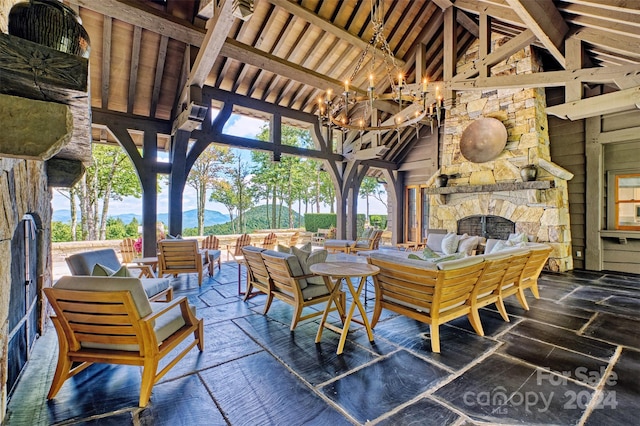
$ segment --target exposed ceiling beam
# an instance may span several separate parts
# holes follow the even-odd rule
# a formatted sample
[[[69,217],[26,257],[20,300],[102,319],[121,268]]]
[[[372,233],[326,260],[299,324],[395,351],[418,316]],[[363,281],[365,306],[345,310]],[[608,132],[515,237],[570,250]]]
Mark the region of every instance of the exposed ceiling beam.
[[[139,64],[140,50],[142,30],[139,26],[134,26],[133,41],[131,54],[129,82],[128,90],[127,111],[129,113],[133,113],[134,104],[136,92],[136,88]]]
[[[546,109],[547,114],[556,116],[562,119],[566,119],[575,120],[624,111],[634,108],[640,108],[640,86],[634,88],[606,94],[550,107]]]
[[[474,61],[473,66],[467,70],[455,76],[453,80],[461,80],[470,78],[478,74],[481,69],[489,68],[529,45],[536,39],[536,35],[530,30],[528,29],[517,36],[511,39],[506,43],[486,56]]]
[[[522,20],[514,10],[509,5],[473,0],[455,0],[455,7],[477,15],[483,13],[508,23],[517,25],[522,27],[524,24]]]
[[[566,68],[566,62],[564,56],[564,39],[569,30],[569,28],[564,19],[551,0],[539,0],[535,1],[515,0],[506,0],[522,20],[560,64],[564,68]]]
[[[555,87],[564,86],[567,82],[576,81],[580,81],[584,83],[607,84],[615,83],[616,80],[637,77],[640,73],[640,68],[636,65],[626,65],[628,66],[612,67],[588,68],[577,70],[550,71],[546,72],[527,74],[499,76],[483,78],[478,78],[461,81],[453,81],[444,85],[454,90],[473,90],[525,88],[546,87]]]
[[[110,79],[111,49],[112,18],[105,15],[103,18],[103,24],[102,69],[101,100],[102,108],[107,110],[108,106]]]
[[[634,51],[629,48],[632,46],[637,46],[640,44],[637,38],[618,34],[615,35],[603,30],[592,28],[581,28],[574,33],[573,36],[596,46],[603,46],[616,53],[624,55],[628,55]]]
[[[155,117],[156,112],[162,83],[162,79],[164,72],[165,61],[167,52],[168,42],[168,36],[162,36],[160,42],[156,64],[154,83],[152,93],[151,105],[150,112],[150,117]]]

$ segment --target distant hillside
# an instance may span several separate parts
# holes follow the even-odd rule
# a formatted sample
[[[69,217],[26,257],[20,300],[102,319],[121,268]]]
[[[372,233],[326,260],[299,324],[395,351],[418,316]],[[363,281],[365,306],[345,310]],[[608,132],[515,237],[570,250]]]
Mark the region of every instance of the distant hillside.
[[[264,205],[260,205],[251,209],[245,214],[246,218],[246,232],[250,232],[262,229],[271,229],[271,224],[267,219],[271,214],[271,208]],[[304,226],[304,218],[293,210],[293,222],[290,226],[288,219],[288,213],[286,207],[283,207],[280,223],[276,222],[276,228],[288,228]],[[204,234],[226,235],[234,233],[230,222],[210,226],[206,225]],[[195,230],[188,230],[189,226],[184,225],[185,235],[196,235]],[[234,218],[234,222],[237,222],[237,218]],[[277,208],[278,215],[280,209]],[[236,233],[238,228],[236,227]]]
[[[205,226],[210,226],[227,222],[229,221],[229,216],[213,210],[205,210]],[[183,228],[193,228],[197,227],[197,209],[187,211],[183,212]],[[52,220],[65,223],[70,223],[71,219],[71,214],[70,210],[55,210],[53,214]],[[130,213],[123,213],[116,215],[110,215],[109,217],[120,219],[126,224],[130,223],[135,217],[139,222],[143,221],[141,215]],[[158,216],[158,220],[166,225],[168,222],[168,213],[160,213]]]

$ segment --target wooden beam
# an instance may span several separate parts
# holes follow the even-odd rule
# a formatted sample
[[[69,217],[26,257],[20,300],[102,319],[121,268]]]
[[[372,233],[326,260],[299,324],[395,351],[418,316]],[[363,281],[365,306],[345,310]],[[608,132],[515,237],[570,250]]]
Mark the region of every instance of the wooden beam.
[[[278,57],[239,42],[228,37],[221,51],[221,55],[229,57],[239,61],[273,73],[289,79],[321,89],[331,89],[336,93],[341,92],[344,88],[343,82],[326,76],[314,71],[284,60]],[[366,92],[362,90],[358,90],[359,95],[364,95]]]
[[[112,18],[105,15],[103,18],[103,35],[102,58],[102,70],[101,75],[102,79],[101,88],[101,102],[103,110],[108,108],[110,80],[111,41],[112,37]]]
[[[432,0],[433,2],[434,3],[444,11],[453,6],[453,2],[452,4],[451,0]]]
[[[565,42],[565,46],[566,68],[569,70],[575,70],[583,68],[582,57],[582,41],[574,37],[570,37]],[[571,81],[567,81],[565,88],[565,102],[570,102],[582,99],[582,82],[573,80]]]
[[[131,57],[131,61],[128,92],[127,112],[131,114],[133,111],[135,96],[139,64],[140,51],[141,37],[142,31],[141,27],[135,26],[133,36],[133,43]]]
[[[170,121],[157,119],[144,116],[140,116],[95,108],[92,111],[92,122],[94,126],[107,126],[110,130],[119,126],[123,126],[128,129],[143,131],[152,131],[159,134],[171,135],[171,125]]]
[[[455,8],[449,8],[444,11],[444,35],[443,48],[444,52],[443,75],[443,80],[450,81],[453,79],[455,73],[457,58],[456,40],[455,33],[456,28],[455,23],[455,18],[456,12]],[[444,96],[443,104],[449,106],[450,106],[453,101],[454,93],[451,88],[446,88],[443,94]]]
[[[472,19],[468,15],[461,11],[456,14],[456,21],[464,28],[476,38],[480,37],[479,36],[479,25]]]
[[[168,36],[162,36],[160,42],[157,59],[151,103],[150,112],[150,117],[155,117],[156,112],[162,83],[162,79],[164,72],[165,61],[167,52],[168,42]]]
[[[516,0],[506,0],[506,1],[538,39],[553,56],[563,68],[566,68],[566,62],[564,56],[564,37],[570,29],[562,16],[555,6],[552,0],[538,0],[534,1]]]
[[[640,126],[636,127],[604,132],[599,133],[597,143],[604,144],[629,141],[638,140],[640,137]]]
[[[593,201],[585,203],[585,267],[590,270],[598,271],[602,269],[602,242],[599,233],[604,224],[603,211],[604,195],[603,191],[604,185],[604,148],[598,141],[601,130],[601,117],[592,117],[585,120],[585,155],[586,161],[585,180],[585,199]]]
[[[634,88],[601,95],[576,101],[550,107],[546,109],[547,114],[553,115],[563,119],[575,120],[628,110],[635,108],[640,108],[640,86]]]
[[[234,3],[230,0],[220,0],[213,18],[207,22],[207,32],[201,45],[187,81],[186,86],[198,85],[199,87],[203,86],[220,51],[235,19],[232,13]]]
[[[638,46],[638,38],[620,34],[613,34],[609,32],[593,28],[579,28],[574,34],[574,36],[588,43],[598,46],[604,47],[616,53],[623,55],[628,55],[633,52],[637,52],[638,49],[630,49],[631,46]]]
[[[472,67],[454,77],[454,81],[459,81],[464,79],[468,79],[479,74],[482,69],[487,69],[493,66],[517,52],[530,45],[536,38],[535,34],[530,30],[527,29],[509,41],[493,52],[484,57],[481,55],[479,59],[474,62]]]
[[[455,7],[477,15],[484,13],[507,23],[517,25],[523,28],[524,24],[523,21],[513,9],[509,5],[475,0],[455,0]]]
[[[528,88],[543,87],[556,87],[563,86],[570,81],[580,81],[584,83],[605,84],[615,83],[616,79],[627,78],[640,75],[640,68],[636,65],[628,65],[630,66],[587,68],[579,70],[550,71],[539,73],[502,76],[483,78],[469,79],[461,81],[453,81],[444,85],[450,85],[452,90],[475,90],[498,89]]]
[[[481,13],[479,17],[479,56],[480,60],[483,60],[491,55],[491,17],[485,13]],[[482,77],[487,77],[489,73],[489,66],[484,64],[476,64],[474,61],[474,68],[478,68],[479,76]]]

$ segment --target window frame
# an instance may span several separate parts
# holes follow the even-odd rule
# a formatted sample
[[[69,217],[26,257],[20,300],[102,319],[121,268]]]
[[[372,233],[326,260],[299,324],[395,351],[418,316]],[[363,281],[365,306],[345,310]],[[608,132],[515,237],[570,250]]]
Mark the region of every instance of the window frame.
[[[611,170],[607,172],[607,230],[626,231],[640,231],[640,222],[636,225],[632,226],[626,225],[620,225],[619,220],[619,208],[620,204],[634,204],[636,212],[640,204],[640,200],[633,199],[621,201],[619,200],[618,183],[621,178],[626,178],[633,177],[640,178],[640,172],[636,169],[627,169],[623,170]]]

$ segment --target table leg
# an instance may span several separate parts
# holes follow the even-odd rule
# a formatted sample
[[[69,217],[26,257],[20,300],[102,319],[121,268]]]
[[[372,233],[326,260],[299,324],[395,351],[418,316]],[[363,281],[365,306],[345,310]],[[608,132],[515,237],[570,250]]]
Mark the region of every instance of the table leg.
[[[345,320],[338,346],[337,353],[338,355],[342,354],[346,340],[346,339],[355,309],[357,307],[362,317],[362,322],[365,327],[370,342],[374,340],[372,332],[363,306],[359,299],[363,286],[366,281],[366,277],[361,277],[357,290],[354,288],[350,277],[346,277],[345,280],[354,300],[350,307]]]
[[[328,301],[319,326],[318,331],[316,335],[315,343],[320,343],[323,331],[326,325],[326,321],[329,313],[331,310],[331,304],[335,302],[339,313],[344,324],[345,313],[343,310],[339,300],[338,299],[341,287],[341,283],[340,282],[342,278],[339,278],[334,285],[331,281],[330,277],[326,276],[323,276],[326,285],[330,290],[330,297]]]

